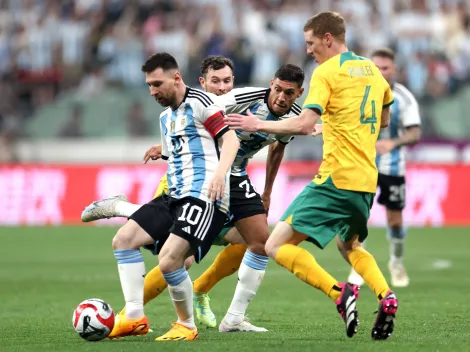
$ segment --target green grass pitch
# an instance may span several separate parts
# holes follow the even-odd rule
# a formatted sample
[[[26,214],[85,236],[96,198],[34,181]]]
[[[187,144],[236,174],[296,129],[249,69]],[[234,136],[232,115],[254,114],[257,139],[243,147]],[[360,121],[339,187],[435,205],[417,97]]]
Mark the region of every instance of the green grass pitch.
[[[81,339],[73,330],[71,320],[74,307],[84,299],[96,297],[106,300],[117,311],[123,306],[123,299],[110,243],[116,228],[77,227],[39,228],[0,228],[0,351],[206,351],[329,351],[340,348],[346,351],[419,351],[470,350],[470,232],[469,228],[410,229],[406,251],[406,262],[411,279],[410,288],[396,290],[400,304],[396,330],[390,340],[377,342],[369,338],[377,307],[374,296],[366,286],[361,289],[358,305],[360,323],[358,335],[351,339],[346,338],[344,325],[336,311],[334,304],[322,293],[305,284],[284,269],[270,261],[263,284],[249,308],[249,317],[254,323],[269,329],[268,333],[257,334],[253,333],[221,334],[215,329],[200,328],[200,340],[191,342],[154,342],[155,338],[166,331],[176,318],[167,292],[148,305],[146,310],[154,332],[146,336],[91,343]],[[332,243],[322,252],[309,244],[305,245],[329,272],[342,281],[347,278],[348,268]],[[218,318],[222,317],[229,305],[235,288],[237,278],[235,274],[217,285],[211,293],[211,305]],[[384,272],[388,258],[388,249],[383,229],[373,229],[366,246],[376,257]],[[204,261],[189,271],[193,279],[207,267],[220,249],[215,247]],[[145,253],[147,269],[157,264],[156,258]]]

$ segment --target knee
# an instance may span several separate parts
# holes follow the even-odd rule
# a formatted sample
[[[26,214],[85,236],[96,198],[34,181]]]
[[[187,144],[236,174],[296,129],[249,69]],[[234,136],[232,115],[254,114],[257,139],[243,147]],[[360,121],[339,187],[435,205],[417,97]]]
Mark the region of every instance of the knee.
[[[281,246],[274,241],[275,240],[269,239],[268,239],[267,243],[266,241],[265,250],[266,254],[272,259],[275,260],[275,258],[280,247]]]
[[[179,258],[176,254],[171,251],[167,251],[159,254],[159,263],[160,269],[163,274],[167,274],[175,271],[181,268],[185,265],[184,258]]]
[[[264,256],[267,256],[267,253],[265,249],[266,247],[266,243],[258,242],[256,243],[252,243],[252,244],[248,246],[248,248],[252,253]]]
[[[188,269],[193,265],[194,261],[194,256],[191,256],[189,257],[185,260],[184,265],[186,269],[186,270],[190,270]]]
[[[134,234],[125,226],[122,226],[118,231],[114,237],[112,241],[112,246],[113,250],[133,249],[137,249],[139,247],[133,248],[135,247],[133,241]]]

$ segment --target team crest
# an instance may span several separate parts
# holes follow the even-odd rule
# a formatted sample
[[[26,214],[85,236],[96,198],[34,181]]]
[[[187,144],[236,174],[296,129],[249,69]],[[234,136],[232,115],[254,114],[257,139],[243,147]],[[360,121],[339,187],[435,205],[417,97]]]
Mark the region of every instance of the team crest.
[[[183,117],[181,121],[181,128],[184,129],[187,125],[187,118],[185,117]]]

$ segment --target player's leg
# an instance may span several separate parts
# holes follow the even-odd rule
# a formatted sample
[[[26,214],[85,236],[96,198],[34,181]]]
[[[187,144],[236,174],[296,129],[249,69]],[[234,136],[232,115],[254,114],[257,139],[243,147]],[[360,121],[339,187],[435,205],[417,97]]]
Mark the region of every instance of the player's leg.
[[[224,228],[216,240],[213,244],[225,246],[221,252],[217,256],[212,264],[201,276],[194,281],[194,301],[196,322],[209,327],[215,327],[217,323],[216,318],[210,307],[208,292],[220,281],[224,278],[233,274],[239,269],[242,259],[247,248],[243,239],[235,228],[230,225]]]
[[[185,340],[195,340],[199,335],[194,321],[193,310],[193,286],[189,275],[184,267],[184,260],[191,255],[195,255],[195,260],[199,263],[208,251],[212,242],[221,230],[225,221],[225,215],[221,212],[211,203],[206,203],[198,199],[188,197],[180,200],[170,199],[170,210],[175,220],[171,229],[172,234],[161,250],[159,258],[160,268],[168,286],[169,292],[177,314],[178,320],[167,333],[157,338],[156,341]]]
[[[238,276],[238,281],[233,299],[227,313],[219,326],[219,331],[223,332],[246,331],[264,332],[266,329],[257,327],[248,322],[245,316],[245,313],[249,303],[254,297],[263,279],[268,260],[265,250],[265,244],[269,235],[269,231],[264,207],[260,196],[254,189],[248,177],[248,176],[232,176],[230,178],[230,211],[233,217],[233,221],[237,229],[247,244],[247,249],[243,256],[242,262],[239,269]]]
[[[167,238],[171,227],[173,223],[173,218],[169,210],[166,197],[160,197],[143,206],[131,216],[130,220],[120,229],[113,240],[113,248],[118,261],[120,278],[126,304],[125,313],[116,315],[115,325],[109,337],[111,338],[137,334],[145,334],[148,330],[148,323],[147,319],[143,314],[143,305],[145,268],[142,255],[139,248],[143,246],[150,246],[154,248],[155,254],[157,254]]]
[[[355,334],[358,323],[357,317],[356,302],[358,295],[358,286],[347,283],[340,283],[320,266],[312,255],[306,250],[297,246],[300,241],[306,239],[322,249],[339,233],[348,231],[350,226],[347,220],[350,216],[349,212],[346,206],[347,200],[347,193],[336,188],[329,178],[322,184],[316,184],[312,182],[299,194],[286,211],[267,242],[266,249],[270,257],[279,264],[293,273],[300,279],[325,293],[330,299],[336,303],[337,309],[345,323],[347,336],[351,337]]]
[[[409,284],[409,277],[405,268],[403,261],[405,242],[406,234],[406,230],[403,225],[403,219],[402,210],[387,209],[387,220],[388,224],[387,235],[389,241],[390,251],[390,257],[388,265],[391,277],[392,286],[397,287],[407,287]]]
[[[85,208],[81,215],[81,220],[84,222],[90,222],[95,221],[101,219],[107,219],[115,217],[123,217],[128,218],[138,210],[142,206],[128,202],[127,196],[122,195],[118,195],[93,202]]]
[[[139,249],[143,245],[153,243],[154,239],[133,220],[129,220],[124,226],[119,229],[113,240],[112,245],[118,265],[118,270],[122,289],[126,305],[126,309],[125,314],[117,316],[114,327],[108,338],[113,338],[131,335],[147,334],[149,328],[149,324],[147,318],[144,314],[143,305],[143,291],[145,272],[145,266],[143,257]]]
[[[168,285],[164,278],[159,266],[155,266],[151,271],[146,274],[144,281],[144,297],[143,302],[144,306],[151,301],[160,295],[166,289]],[[194,255],[185,260],[185,269],[188,270],[192,265],[194,261]],[[119,314],[125,314],[125,308],[123,308]]]
[[[387,339],[393,331],[394,327],[395,314],[398,308],[398,301],[396,296],[387,283],[373,256],[363,248],[361,247],[358,236],[351,240],[346,242],[338,237],[338,248],[346,260],[350,263],[357,273],[361,275],[367,284],[377,296],[379,303],[378,314],[372,330],[372,338],[378,340]]]

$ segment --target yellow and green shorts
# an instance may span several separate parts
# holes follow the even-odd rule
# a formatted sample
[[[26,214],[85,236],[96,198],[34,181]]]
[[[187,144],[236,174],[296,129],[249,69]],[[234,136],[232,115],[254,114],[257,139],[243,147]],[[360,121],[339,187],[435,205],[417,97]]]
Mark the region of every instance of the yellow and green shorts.
[[[330,177],[322,184],[317,184],[311,181],[295,199],[287,209],[280,220],[290,224],[296,231],[309,237],[308,241],[312,242],[322,249],[337,235],[345,242],[351,240],[357,235],[359,235],[359,241],[364,241],[368,235],[367,223],[370,215],[370,210],[372,206],[375,193],[360,192],[338,189],[333,183],[331,177]]]

